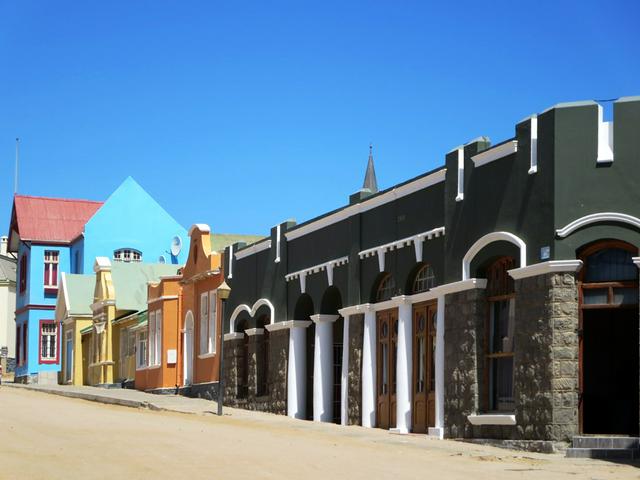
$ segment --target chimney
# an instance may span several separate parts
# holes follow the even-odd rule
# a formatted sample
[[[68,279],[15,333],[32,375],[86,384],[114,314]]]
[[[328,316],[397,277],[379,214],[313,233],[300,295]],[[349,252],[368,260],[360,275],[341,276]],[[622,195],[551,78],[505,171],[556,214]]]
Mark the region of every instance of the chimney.
[[[3,255],[7,255],[8,237],[6,236],[1,236],[0,239],[0,254]]]

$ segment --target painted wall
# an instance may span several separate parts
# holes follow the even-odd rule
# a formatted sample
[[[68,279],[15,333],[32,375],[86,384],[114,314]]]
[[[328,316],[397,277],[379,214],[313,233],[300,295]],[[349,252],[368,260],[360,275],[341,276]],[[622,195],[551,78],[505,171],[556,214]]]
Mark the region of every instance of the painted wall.
[[[3,328],[0,331],[0,347],[7,346],[8,350],[8,358],[15,358],[16,326],[15,319],[16,293],[15,285],[5,284],[0,286],[0,324]]]
[[[142,262],[157,263],[161,255],[165,256],[167,263],[185,264],[189,248],[189,239],[186,230],[177,222],[132,178],[128,177],[113,193],[87,223],[84,232],[83,272],[92,272],[94,258],[101,255],[113,259],[113,251],[122,248],[131,248],[142,252]],[[174,236],[179,236],[183,243],[182,251],[173,261],[169,251]]]
[[[45,250],[59,251],[58,280],[58,287],[61,281],[60,276],[61,272],[70,272],[70,247],[63,245],[33,245],[29,248],[24,242],[20,242],[17,273],[17,286],[18,292],[15,306],[19,309],[27,305],[55,305],[57,297],[57,292],[45,293],[44,284],[44,254]],[[20,260],[25,253],[27,254],[27,287],[25,292],[19,293],[20,277]]]

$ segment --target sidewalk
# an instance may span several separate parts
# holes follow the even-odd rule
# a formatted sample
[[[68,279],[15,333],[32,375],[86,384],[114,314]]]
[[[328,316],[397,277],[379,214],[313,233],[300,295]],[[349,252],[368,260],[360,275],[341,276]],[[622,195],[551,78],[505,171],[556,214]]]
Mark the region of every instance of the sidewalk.
[[[36,391],[51,394],[108,404],[161,411],[166,411],[190,414],[217,414],[217,402],[196,398],[190,398],[178,395],[161,395],[147,393],[132,389],[109,389],[86,386],[20,384],[3,382],[2,386]],[[224,412],[227,416],[230,412],[231,408],[225,407]]]

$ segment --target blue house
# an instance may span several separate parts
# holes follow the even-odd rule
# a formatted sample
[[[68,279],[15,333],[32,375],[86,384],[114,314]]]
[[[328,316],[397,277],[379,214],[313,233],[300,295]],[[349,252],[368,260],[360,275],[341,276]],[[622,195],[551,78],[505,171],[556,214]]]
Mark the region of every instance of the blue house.
[[[23,382],[56,383],[60,364],[60,327],[55,321],[54,313],[61,272],[80,273],[91,272],[96,256],[106,256],[117,262],[139,262],[184,264],[189,250],[187,231],[170,216],[133,178],[128,177],[105,202],[20,195],[14,197],[11,219],[8,250],[18,255],[16,314],[16,381]]]

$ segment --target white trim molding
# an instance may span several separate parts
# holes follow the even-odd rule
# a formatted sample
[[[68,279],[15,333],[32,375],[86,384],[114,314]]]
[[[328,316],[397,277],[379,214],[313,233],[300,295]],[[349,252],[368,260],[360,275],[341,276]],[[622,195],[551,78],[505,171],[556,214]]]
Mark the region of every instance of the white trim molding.
[[[232,280],[233,276],[233,254],[234,256],[233,249],[233,244],[232,244],[230,245],[229,246],[229,252],[228,269],[228,273],[227,278]]]
[[[468,421],[473,425],[516,425],[516,421],[515,414],[473,414],[467,416]]]
[[[306,276],[315,273],[323,271],[327,271],[327,280],[329,286],[333,286],[333,268],[339,266],[349,263],[349,256],[345,256],[330,261],[301,270],[285,275],[285,280],[288,282],[298,278],[300,279],[300,285],[301,293],[305,293],[306,287]]]
[[[178,299],[178,295],[164,295],[166,296],[155,297],[157,298],[149,299],[147,302],[148,305],[161,301],[170,300],[176,300]]]
[[[506,241],[515,245],[520,248],[520,267],[524,267],[527,265],[526,246],[525,242],[517,236],[508,232],[501,231],[497,232],[493,232],[485,235],[476,241],[470,248],[465,255],[462,261],[462,281],[470,279],[470,266],[472,261],[479,252],[485,247],[491,243],[498,241]]]
[[[241,304],[236,307],[231,315],[229,325],[230,329],[229,333],[234,333],[235,321],[237,317],[242,311],[246,311],[252,318],[261,306],[267,306],[270,311],[270,322],[271,324],[275,323],[275,309],[273,305],[269,300],[262,298],[255,302],[251,308],[245,304]]]
[[[482,278],[472,278],[439,286],[438,286],[430,290],[433,295],[437,297],[468,290],[477,289],[486,289],[487,280]]]
[[[575,272],[581,269],[583,262],[580,260],[559,260],[555,261],[549,261],[535,264],[524,267],[509,270],[508,272],[511,277],[516,280],[550,273],[561,272]]]
[[[475,167],[479,167],[494,161],[513,154],[517,152],[518,148],[518,140],[512,140],[490,148],[485,150],[471,157]]]
[[[640,267],[640,257],[632,257],[633,262],[639,269]]]
[[[245,334],[248,336],[263,335],[264,333],[264,328],[251,328],[245,330]]]
[[[537,173],[538,169],[537,161],[538,141],[538,119],[536,115],[533,115],[530,120],[530,167],[527,174],[533,174]]]
[[[443,168],[432,173],[410,181],[356,204],[349,206],[330,214],[295,228],[285,233],[286,239],[290,241],[339,222],[357,214],[371,210],[380,206],[442,182],[445,180],[446,168]]]
[[[274,261],[274,263],[279,263],[281,259],[280,257],[281,245],[281,226],[279,223],[276,228],[276,257]]]
[[[265,328],[268,332],[272,332],[286,329],[295,328],[305,328],[312,324],[312,321],[308,320],[288,320],[286,321],[278,322],[270,324],[265,326]]]
[[[368,258],[374,255],[378,255],[379,269],[380,273],[385,270],[385,252],[402,248],[413,244],[415,248],[416,262],[422,262],[422,244],[425,239],[429,240],[445,235],[445,227],[442,226],[408,237],[385,244],[360,251],[358,255],[360,259]]]
[[[228,333],[224,335],[224,341],[233,340],[243,339],[244,337],[244,333],[238,332],[234,332],[232,333]]]
[[[249,246],[235,253],[235,258],[238,260],[254,254],[271,248],[271,240],[263,240],[259,242]]]
[[[604,119],[603,107],[598,104],[598,136],[597,157],[596,164],[608,164],[614,162],[614,135],[613,122],[605,122]]]
[[[556,235],[560,238],[564,238],[568,236],[578,229],[593,223],[605,222],[626,223],[640,229],[640,219],[631,215],[615,212],[604,212],[600,213],[595,213],[584,216],[571,222],[564,227],[556,230]]]
[[[193,224],[190,228],[188,232],[189,237],[191,237],[193,232],[196,230],[200,231],[202,233],[210,233],[210,226],[206,224]]]
[[[455,198],[456,202],[462,201],[464,198],[464,147],[459,147],[457,150],[457,194]]]

